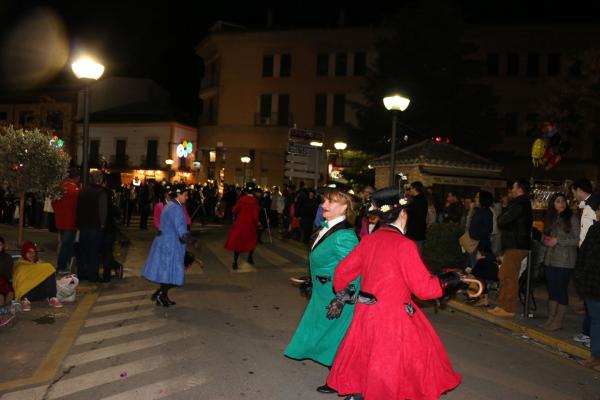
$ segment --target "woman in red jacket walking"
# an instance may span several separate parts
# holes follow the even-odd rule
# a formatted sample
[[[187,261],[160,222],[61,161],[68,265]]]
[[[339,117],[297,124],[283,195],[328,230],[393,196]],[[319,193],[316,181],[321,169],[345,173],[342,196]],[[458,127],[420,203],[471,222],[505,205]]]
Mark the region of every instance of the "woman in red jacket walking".
[[[369,211],[379,215],[384,225],[372,234],[365,236],[359,244],[337,267],[334,275],[333,284],[336,296],[329,306],[327,314],[328,318],[338,318],[345,303],[356,301],[355,313],[350,327],[338,351],[326,383],[340,394],[347,395],[346,400],[432,400],[461,384],[461,377],[453,370],[443,345],[432,326],[412,298],[413,294],[423,300],[438,298],[461,287],[461,276],[454,272],[444,273],[438,277],[431,274],[422,262],[415,243],[404,236],[408,216],[404,208],[408,205],[407,199],[399,193],[398,188],[388,188],[374,193]],[[350,283],[360,274],[361,288],[359,293],[354,293]]]
[[[235,219],[234,223],[228,234],[224,247],[229,250],[234,252],[234,257],[232,267],[234,270],[238,270],[238,258],[240,253],[249,252],[247,260],[249,264],[254,264],[253,257],[253,252],[257,244],[257,227],[259,223],[259,214],[260,208],[258,200],[253,194],[254,187],[245,187],[238,201],[232,209]]]

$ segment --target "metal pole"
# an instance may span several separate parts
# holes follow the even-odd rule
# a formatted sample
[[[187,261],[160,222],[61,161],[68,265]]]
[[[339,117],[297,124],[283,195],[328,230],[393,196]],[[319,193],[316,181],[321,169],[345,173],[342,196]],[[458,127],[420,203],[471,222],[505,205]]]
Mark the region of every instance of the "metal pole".
[[[390,187],[395,185],[395,160],[396,138],[397,112],[397,111],[392,111],[393,116],[392,127],[391,151],[390,160],[390,168],[389,185]]]
[[[319,147],[315,147],[315,169],[314,188],[316,189],[318,188],[319,174],[319,152],[320,148]]]
[[[88,175],[89,169],[88,165],[89,153],[89,109],[90,99],[89,86],[90,85],[86,84],[83,89],[84,93],[84,116],[83,135],[82,158],[82,162],[83,188],[87,187],[88,183]]]

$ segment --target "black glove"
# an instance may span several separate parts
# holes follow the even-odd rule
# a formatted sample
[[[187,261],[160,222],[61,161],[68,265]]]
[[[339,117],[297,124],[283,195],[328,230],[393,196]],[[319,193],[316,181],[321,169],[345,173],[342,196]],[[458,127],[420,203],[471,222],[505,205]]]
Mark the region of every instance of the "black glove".
[[[189,236],[187,233],[185,234],[179,238],[180,243],[185,244],[189,243],[188,242]]]
[[[438,275],[439,282],[441,287],[443,291],[443,298],[445,299],[449,298],[453,295],[459,290],[468,288],[468,284],[462,281],[462,277],[460,273],[453,271],[445,272]]]
[[[353,284],[343,289],[336,293],[335,297],[326,308],[327,310],[327,319],[335,319],[339,318],[343,310],[343,308],[346,303],[353,304],[356,302],[356,290]]]
[[[299,285],[299,288],[301,295],[307,297],[305,298],[309,298],[311,297],[313,285],[310,277],[308,277],[304,282]]]

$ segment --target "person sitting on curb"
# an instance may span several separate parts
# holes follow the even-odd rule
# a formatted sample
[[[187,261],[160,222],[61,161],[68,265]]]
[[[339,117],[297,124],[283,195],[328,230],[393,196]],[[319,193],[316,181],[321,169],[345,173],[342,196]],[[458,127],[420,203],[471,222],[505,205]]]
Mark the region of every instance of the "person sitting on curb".
[[[0,294],[2,297],[0,305],[5,305],[10,304],[14,297],[14,290],[11,283],[12,279],[13,269],[13,261],[12,256],[5,251],[5,243],[4,238],[0,237]]]
[[[57,297],[57,288],[55,276],[56,269],[49,263],[38,260],[37,247],[32,241],[25,241],[22,246],[21,251],[21,257],[16,261],[15,268],[13,275],[13,283],[15,291],[15,298],[21,301],[22,311],[31,311],[31,305],[30,301],[34,301],[48,299],[49,306],[55,308],[64,307]]]

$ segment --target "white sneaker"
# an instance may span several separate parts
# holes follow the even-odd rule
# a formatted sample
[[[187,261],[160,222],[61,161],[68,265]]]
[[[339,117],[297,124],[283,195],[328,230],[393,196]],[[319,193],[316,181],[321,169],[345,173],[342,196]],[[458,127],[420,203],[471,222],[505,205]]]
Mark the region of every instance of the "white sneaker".
[[[575,335],[573,338],[574,341],[582,343],[585,343],[590,341],[590,336],[589,336],[582,333]]]

